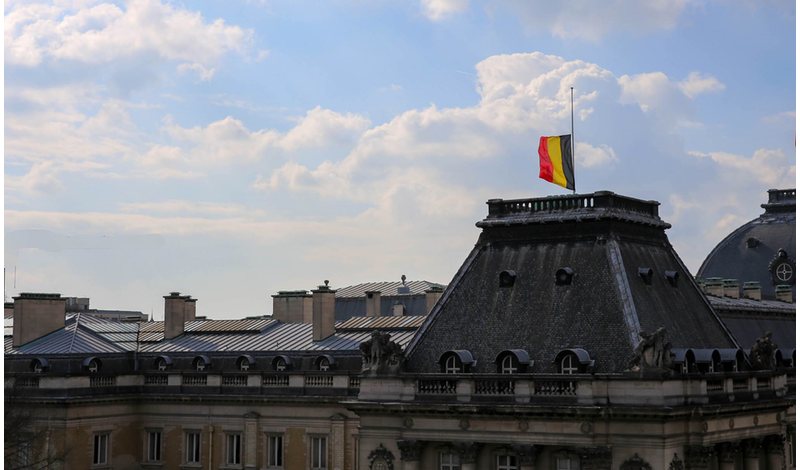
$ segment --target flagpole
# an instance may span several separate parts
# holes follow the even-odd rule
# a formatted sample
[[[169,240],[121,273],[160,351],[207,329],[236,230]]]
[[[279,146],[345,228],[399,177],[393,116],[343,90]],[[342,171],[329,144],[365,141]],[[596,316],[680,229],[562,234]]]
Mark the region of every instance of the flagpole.
[[[571,122],[571,137],[570,141],[571,145],[571,155],[573,174],[573,194],[576,194],[576,181],[575,176],[576,172],[575,161],[575,146],[574,127],[573,94],[573,88],[571,85],[570,90]]]

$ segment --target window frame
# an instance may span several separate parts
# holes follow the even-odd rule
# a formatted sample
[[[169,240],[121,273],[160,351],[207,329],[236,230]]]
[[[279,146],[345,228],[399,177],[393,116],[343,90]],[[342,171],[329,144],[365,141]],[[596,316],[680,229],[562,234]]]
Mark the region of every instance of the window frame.
[[[495,470],[519,470],[519,460],[517,455],[510,453],[498,453],[495,457]],[[503,464],[500,463],[501,458],[507,459],[507,462]]]
[[[330,361],[325,357],[321,357],[318,363],[318,370],[322,372],[326,372],[330,371],[331,366],[330,365]]]
[[[288,365],[284,358],[280,357],[277,357],[275,361],[275,371],[280,372],[284,372],[288,369]]]
[[[110,466],[110,451],[111,431],[101,431],[93,433],[92,450],[92,467]]]
[[[507,353],[501,358],[500,371],[501,374],[509,374],[509,375],[517,373],[519,369],[516,358],[513,353]]]
[[[158,463],[163,462],[163,433],[162,429],[146,429],[145,436],[145,463]],[[157,446],[153,448],[153,437],[157,434]]]
[[[184,439],[183,460],[184,464],[202,464],[202,434],[200,430],[184,430]]]
[[[461,470],[460,455],[455,452],[451,450],[444,450],[439,452],[439,470]],[[445,463],[445,456],[447,456],[449,461]]]
[[[572,375],[576,374],[580,372],[580,363],[577,357],[574,353],[566,353],[562,358],[560,362],[560,373],[566,375]],[[568,365],[566,365],[566,361],[570,361]]]
[[[265,460],[267,469],[284,469],[284,435],[277,433],[267,433],[266,438],[266,449],[267,455]]]
[[[309,458],[309,470],[328,470],[328,450],[327,435],[311,435],[309,442],[310,447]]]
[[[230,467],[231,466],[237,467],[242,465],[243,456],[242,455],[242,432],[239,431],[225,432],[225,465]]]
[[[463,372],[463,366],[457,354],[451,353],[446,357],[444,365],[444,374],[457,374]]]

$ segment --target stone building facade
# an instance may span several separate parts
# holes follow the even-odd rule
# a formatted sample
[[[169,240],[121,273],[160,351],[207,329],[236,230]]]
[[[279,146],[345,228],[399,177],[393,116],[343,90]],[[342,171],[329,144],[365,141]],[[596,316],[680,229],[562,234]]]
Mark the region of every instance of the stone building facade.
[[[445,289],[430,288],[431,309],[428,315],[381,315],[373,296],[373,314],[336,321],[335,289],[326,284],[298,297],[298,305],[283,305],[287,319],[204,320],[195,318],[195,299],[175,293],[165,296],[165,322],[123,323],[77,315],[65,316],[64,299],[57,294],[22,294],[14,299],[13,331],[5,331],[5,380],[6,422],[6,468],[25,462],[50,464],[51,468],[105,469],[524,470],[684,470],[780,470],[794,468],[795,401],[794,338],[762,331],[764,316],[794,326],[794,303],[723,297],[715,301],[696,283],[670,245],[656,203],[603,192],[589,194],[507,201],[490,199],[477,244]],[[285,292],[274,297],[276,302],[289,302]],[[365,310],[370,308],[369,292],[365,288]],[[304,310],[310,302],[310,323]]]

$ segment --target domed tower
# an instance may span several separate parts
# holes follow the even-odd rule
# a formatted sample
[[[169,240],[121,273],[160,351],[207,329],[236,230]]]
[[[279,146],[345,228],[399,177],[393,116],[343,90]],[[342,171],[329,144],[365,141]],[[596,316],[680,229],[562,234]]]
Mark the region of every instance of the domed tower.
[[[701,279],[714,277],[736,279],[742,282],[755,281],[760,283],[763,299],[776,299],[775,287],[779,285],[791,286],[792,298],[795,298],[796,269],[795,264],[795,229],[796,193],[795,189],[769,189],[768,194],[768,203],[760,205],[766,212],[735,230],[721,241],[710,253],[702,264],[697,274]]]

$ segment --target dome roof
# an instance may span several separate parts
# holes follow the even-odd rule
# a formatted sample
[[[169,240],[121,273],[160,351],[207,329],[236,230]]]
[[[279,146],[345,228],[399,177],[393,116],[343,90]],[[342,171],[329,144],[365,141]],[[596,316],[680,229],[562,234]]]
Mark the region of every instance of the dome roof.
[[[793,296],[795,292],[795,239],[796,194],[795,189],[776,190],[771,188],[768,192],[768,202],[760,206],[766,210],[763,214],[735,230],[721,241],[709,254],[698,271],[697,276],[703,278],[719,277],[729,279],[736,279],[741,282],[756,281],[761,285],[763,298],[770,299],[775,298],[775,286],[783,284],[792,286]]]

